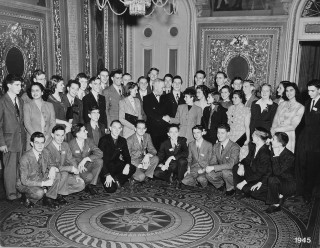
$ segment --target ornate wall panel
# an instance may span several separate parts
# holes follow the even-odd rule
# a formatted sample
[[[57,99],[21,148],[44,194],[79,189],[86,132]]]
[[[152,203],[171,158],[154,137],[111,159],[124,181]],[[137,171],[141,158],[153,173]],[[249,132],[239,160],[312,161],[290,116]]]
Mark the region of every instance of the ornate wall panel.
[[[90,43],[91,45],[90,38],[90,33],[89,29],[90,25],[90,20],[89,15],[90,17],[90,11],[89,0],[84,0],[83,20],[83,29],[84,35],[85,59],[85,72],[87,75],[91,75],[91,59]]]
[[[53,28],[53,39],[54,49],[55,69],[55,74],[62,75],[62,54],[61,35],[61,26],[60,7],[60,0],[53,0],[52,8]]]
[[[281,48],[283,43],[282,39],[285,23],[280,24],[264,23],[256,23],[239,23],[238,25],[214,24],[203,23],[198,25],[198,49],[197,68],[206,70],[207,76],[207,82],[209,86],[213,86],[214,79],[216,72],[220,70],[224,71],[228,74],[229,67],[229,62],[235,58],[240,56],[248,68],[248,72],[246,78],[251,79],[260,84],[269,83],[275,88],[281,73],[278,68],[281,61]],[[240,49],[235,46],[230,44],[234,38],[240,35],[248,36],[248,44]],[[232,19],[232,22],[236,23],[238,22]]]
[[[45,14],[28,12],[24,10],[1,6],[0,15],[0,80],[1,82],[11,69],[7,67],[9,61],[16,58],[8,58],[11,56],[17,56],[21,59],[16,63],[20,63],[21,76],[29,78],[32,71],[38,68],[40,68],[46,71],[47,67],[47,63],[46,59],[47,53],[46,27],[45,22],[46,19]]]

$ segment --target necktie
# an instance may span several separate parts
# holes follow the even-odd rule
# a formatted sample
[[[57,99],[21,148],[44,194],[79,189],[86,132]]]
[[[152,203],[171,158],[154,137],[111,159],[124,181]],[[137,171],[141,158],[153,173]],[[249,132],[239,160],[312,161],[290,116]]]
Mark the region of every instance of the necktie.
[[[214,111],[212,110],[214,110],[214,106],[213,105],[210,109],[210,113],[208,125],[208,129],[210,129],[211,125],[211,121],[212,115]]]
[[[222,154],[224,150],[224,147],[221,143],[221,154]]]
[[[122,96],[122,92],[120,88],[119,91],[120,96]]]
[[[201,146],[197,145],[196,144],[198,156],[200,153],[200,147]]]
[[[58,150],[61,155],[61,145],[59,145]]]
[[[311,112],[314,106],[315,100],[313,98],[311,105],[310,112]]]
[[[178,104],[179,98],[179,94],[177,92],[176,97],[176,101]]]
[[[74,100],[72,98],[70,102],[71,106],[73,106],[74,102]]]
[[[99,93],[96,98],[97,104],[99,107]]]
[[[14,103],[16,111],[17,117],[20,117],[20,113],[19,108],[17,102],[17,97],[14,98]]]
[[[37,161],[40,166],[41,166],[42,162],[42,154],[40,152],[38,159],[38,161]]]

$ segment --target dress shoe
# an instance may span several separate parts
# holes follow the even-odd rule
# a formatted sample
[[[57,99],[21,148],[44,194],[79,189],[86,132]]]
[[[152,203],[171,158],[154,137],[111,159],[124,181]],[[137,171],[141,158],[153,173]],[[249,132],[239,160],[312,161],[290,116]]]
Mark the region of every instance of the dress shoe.
[[[281,211],[281,206],[279,206],[281,205],[277,206],[272,205],[268,207],[265,211],[265,212],[269,214]]]
[[[85,187],[85,192],[89,193],[91,195],[97,195],[98,194],[96,190],[94,189],[93,185],[89,184]]]
[[[50,208],[57,209],[58,207],[58,203],[56,202],[52,199],[45,196],[44,196],[42,200],[43,207],[44,206],[46,206]]]
[[[56,203],[57,201],[59,205],[64,205],[68,203],[66,199],[65,200],[64,196],[59,194],[56,200]]]
[[[135,179],[131,178],[130,177],[129,182],[130,192],[133,193],[134,191],[135,186],[137,182]]]
[[[26,198],[23,203],[23,205],[27,208],[32,208],[36,205],[32,202],[27,198]]]
[[[223,192],[225,188],[225,186],[223,184],[221,187],[217,188],[216,189],[221,192]]]
[[[226,191],[226,196],[231,196],[235,194],[235,190],[233,188],[232,190]]]
[[[181,181],[177,181],[175,189],[176,188],[178,190],[180,190],[182,187],[182,182]]]
[[[240,200],[248,197],[247,196],[245,193],[237,193],[239,194],[235,194],[235,198],[236,200]]]

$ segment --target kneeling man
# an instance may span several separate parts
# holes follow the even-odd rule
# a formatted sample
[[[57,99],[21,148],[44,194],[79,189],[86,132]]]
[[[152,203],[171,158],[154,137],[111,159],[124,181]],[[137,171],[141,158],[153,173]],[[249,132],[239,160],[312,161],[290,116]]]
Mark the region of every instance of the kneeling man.
[[[239,162],[240,147],[229,139],[230,130],[230,126],[227,124],[220,124],[217,129],[217,133],[218,143],[214,144],[213,149],[213,162],[206,169],[206,177],[210,183],[212,183],[218,190],[223,191],[224,189],[224,183],[226,186],[226,195],[229,196],[233,195],[235,193],[232,168]]]
[[[43,198],[43,205],[53,208],[57,206],[56,202],[54,201],[57,197],[60,179],[59,170],[55,167],[55,163],[52,163],[50,154],[48,150],[44,148],[45,146],[45,137],[43,133],[39,132],[36,132],[31,135],[30,142],[32,149],[31,149],[24,153],[20,160],[18,174],[19,174],[17,182],[17,190],[23,194],[24,206],[28,208],[33,207],[34,203]]]
[[[188,148],[189,152],[188,159],[188,170],[185,177],[182,181],[183,184],[191,186],[196,186],[198,181],[203,188],[207,186],[208,182],[206,175],[206,169],[208,165],[213,165],[213,148],[211,143],[203,139],[204,129],[201,125],[197,125],[192,128],[193,135],[195,140],[189,143]]]
[[[97,193],[93,186],[97,185],[97,182],[103,163],[102,157],[103,155],[101,150],[95,145],[93,140],[87,137],[88,133],[84,124],[79,123],[72,126],[71,132],[74,138],[69,142],[69,146],[71,150],[72,154],[76,161],[78,165],[78,169],[81,177],[84,181],[86,185],[85,191],[92,195],[96,195]]]
[[[141,182],[149,178],[153,178],[154,171],[160,159],[156,156],[157,152],[153,145],[150,135],[145,131],[147,130],[146,126],[146,122],[143,120],[138,120],[135,125],[135,134],[134,134],[127,138],[127,142],[132,164],[136,167],[136,171],[133,177],[135,181]]]
[[[61,179],[59,187],[57,201],[61,204],[66,204],[67,202],[64,196],[74,193],[82,191],[85,187],[84,181],[80,178],[79,173],[78,166],[76,161],[73,157],[68,143],[64,142],[65,134],[65,128],[61,125],[56,125],[52,130],[52,135],[53,139],[46,148],[50,151],[51,156],[52,160],[56,163],[60,173]]]

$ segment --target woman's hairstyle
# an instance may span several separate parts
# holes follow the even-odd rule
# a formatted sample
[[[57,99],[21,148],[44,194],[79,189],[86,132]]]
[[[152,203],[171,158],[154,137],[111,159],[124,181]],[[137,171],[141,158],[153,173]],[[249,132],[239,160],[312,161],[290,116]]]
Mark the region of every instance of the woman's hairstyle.
[[[223,89],[227,89],[230,95],[229,94],[229,99],[230,101],[231,93],[231,88],[227,85],[223,86],[220,90],[220,96]],[[221,98],[222,98],[222,97],[221,96]]]
[[[208,95],[210,89],[205,85],[198,85],[196,88],[197,91],[198,89],[202,91],[205,98],[206,99]]]
[[[35,82],[31,84],[30,89],[30,93],[32,89],[32,87],[37,86],[40,88],[41,92],[44,92],[45,88],[41,83]]]
[[[284,148],[288,143],[289,141],[289,138],[287,134],[283,132],[277,132],[273,135],[277,138],[278,142],[280,142]]]
[[[242,103],[245,103],[246,99],[245,100],[245,96],[242,90],[235,90],[234,92],[233,90],[232,96],[236,95],[240,98]]]
[[[267,86],[268,88],[269,86],[270,92],[270,97],[271,99],[272,91],[272,86],[270,84],[266,83],[265,83],[261,85],[260,90],[260,94],[261,92],[263,87]]]
[[[138,85],[136,83],[132,82],[128,82],[125,86],[125,88],[124,86],[125,91],[124,95],[125,97],[130,96],[131,93],[131,89],[132,91],[136,86],[138,89]]]
[[[48,87],[51,92],[51,94],[54,94],[55,92],[56,87],[57,89],[57,84],[62,81],[63,81],[63,78],[61,76],[57,75],[54,75],[50,78]]]
[[[287,96],[286,95],[286,91],[288,87],[292,87],[295,91],[295,98],[297,99],[299,97],[300,93],[300,91],[298,87],[295,83],[289,82],[285,84],[284,90],[282,98],[286,101],[288,101],[289,100]]]
[[[242,83],[243,83],[243,79],[240,77],[234,77],[231,82],[231,85],[233,85],[235,81],[236,80],[240,80],[241,82]]]
[[[196,90],[195,90],[192,88],[188,88],[182,93],[185,95],[190,95],[188,96],[193,97],[193,101],[195,101],[196,97]]]
[[[285,91],[285,90],[284,90],[281,96],[277,94],[279,93],[277,91],[280,86],[281,85],[282,85],[284,89],[286,88],[286,85],[291,82],[287,81],[281,81],[278,86],[276,90],[276,98],[281,98],[285,99],[286,96]]]

